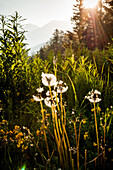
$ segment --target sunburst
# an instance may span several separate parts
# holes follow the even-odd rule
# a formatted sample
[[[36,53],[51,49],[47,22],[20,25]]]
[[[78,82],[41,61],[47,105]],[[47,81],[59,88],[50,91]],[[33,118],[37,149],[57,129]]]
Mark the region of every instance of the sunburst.
[[[83,2],[83,6],[86,8],[93,8],[97,5],[99,0],[84,0]]]

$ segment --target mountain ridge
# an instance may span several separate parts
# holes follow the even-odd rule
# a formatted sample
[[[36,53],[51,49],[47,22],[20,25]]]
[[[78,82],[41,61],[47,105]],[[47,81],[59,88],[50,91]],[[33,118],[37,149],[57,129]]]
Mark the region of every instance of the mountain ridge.
[[[61,30],[65,32],[68,30],[69,30],[73,29],[71,28],[71,24],[67,21],[58,21],[54,20],[50,22],[41,27],[38,26],[33,24],[26,24],[24,28],[26,30],[24,31],[28,31],[25,34],[27,41],[26,39],[26,43],[29,44],[28,47],[29,48],[31,48],[30,53],[38,51],[40,48],[42,43],[44,46],[44,43],[48,42],[52,36],[55,30],[56,29]],[[36,46],[39,47],[36,51]]]

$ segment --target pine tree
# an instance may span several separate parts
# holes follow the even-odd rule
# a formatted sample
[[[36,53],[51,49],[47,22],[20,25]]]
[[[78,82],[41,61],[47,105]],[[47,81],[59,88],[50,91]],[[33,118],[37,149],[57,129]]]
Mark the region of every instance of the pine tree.
[[[71,22],[72,21],[74,25],[73,30],[76,35],[77,33],[78,39],[78,40],[81,44],[83,37],[83,33],[85,25],[83,24],[85,23],[84,20],[85,19],[84,14],[85,14],[83,8],[83,0],[76,0],[76,5],[72,5],[74,6],[73,11],[73,17],[71,18]]]
[[[96,5],[96,7],[92,9],[88,9],[87,28],[86,26],[85,34],[84,38],[85,44],[89,49],[94,50],[96,48],[101,49],[105,46],[106,38],[106,34],[103,27],[103,14],[100,6],[99,3],[97,7]]]
[[[103,5],[103,9],[104,7],[105,12],[103,20],[104,24],[104,28],[106,32],[108,40],[108,43],[111,43],[112,42],[113,34],[113,0],[105,0],[105,1]]]

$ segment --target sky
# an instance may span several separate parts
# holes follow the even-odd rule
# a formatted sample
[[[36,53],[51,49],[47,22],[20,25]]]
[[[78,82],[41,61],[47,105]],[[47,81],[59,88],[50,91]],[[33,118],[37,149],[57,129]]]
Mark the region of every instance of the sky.
[[[40,27],[53,20],[59,20],[70,21],[71,23],[71,18],[73,15],[73,4],[75,4],[76,0],[0,0],[0,14],[5,15],[13,15],[15,12],[16,11],[24,18],[26,18],[26,23],[30,24],[29,23],[37,25]]]

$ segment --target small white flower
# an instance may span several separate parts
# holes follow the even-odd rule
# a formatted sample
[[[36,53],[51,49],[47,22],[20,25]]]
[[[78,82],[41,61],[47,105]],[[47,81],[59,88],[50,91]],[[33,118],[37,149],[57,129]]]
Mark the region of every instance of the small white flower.
[[[96,103],[101,101],[101,99],[97,96],[102,94],[98,91],[96,90],[91,89],[93,90],[87,94],[89,95],[84,97],[86,98],[84,99],[88,99],[91,103]]]
[[[30,144],[31,147],[33,147],[33,144]]]
[[[36,92],[42,93],[42,91],[44,91],[43,87],[40,87],[36,89],[38,91]]]
[[[33,99],[36,101],[40,101],[44,100],[41,96],[37,96],[33,95]]]
[[[70,114],[74,115],[75,114],[74,109],[72,109],[72,113]]]
[[[23,129],[26,129],[25,125],[24,127],[23,125]]]
[[[54,86],[56,83],[56,79],[55,75],[51,74],[44,74],[42,71],[42,83],[46,86]]]

